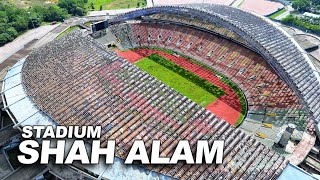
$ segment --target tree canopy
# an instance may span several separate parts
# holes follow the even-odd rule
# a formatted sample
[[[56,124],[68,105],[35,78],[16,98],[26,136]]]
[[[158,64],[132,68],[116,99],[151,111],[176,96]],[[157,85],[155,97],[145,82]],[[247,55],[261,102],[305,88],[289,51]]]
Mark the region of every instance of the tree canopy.
[[[82,16],[86,14],[85,6],[86,0],[59,0],[58,6],[67,10],[69,14]]]
[[[320,0],[294,0],[292,4],[292,7],[298,11],[303,12],[307,11],[320,10]]]
[[[42,6],[36,5],[29,8],[19,8],[13,5],[8,3],[0,2],[0,46],[1,46],[13,40],[19,35],[29,29],[35,28],[40,26],[42,22],[62,21],[67,18],[71,15],[76,16],[82,16],[86,14],[85,6],[86,0],[59,0],[59,4],[47,4]]]

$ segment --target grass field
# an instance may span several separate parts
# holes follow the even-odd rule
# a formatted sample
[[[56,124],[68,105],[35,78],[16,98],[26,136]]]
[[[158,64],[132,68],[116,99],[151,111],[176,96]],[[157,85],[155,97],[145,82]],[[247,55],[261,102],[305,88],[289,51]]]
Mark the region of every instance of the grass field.
[[[273,19],[277,17],[287,11],[285,10],[287,9],[283,9],[274,14],[270,16],[268,17],[272,19]]]
[[[127,8],[132,8],[143,7],[147,5],[146,0],[88,0],[88,2],[86,6],[88,10],[92,10],[91,5],[93,2],[94,9],[95,11],[100,10],[100,6],[102,6],[102,10],[120,9]]]
[[[168,49],[164,49],[157,47],[143,47],[127,51],[117,51],[118,55],[139,66],[140,63],[143,63],[144,69],[151,74],[148,65],[143,62],[146,58],[154,62],[156,67],[151,66],[156,69],[159,65],[174,73],[179,75],[195,85],[201,88],[217,98],[206,106],[203,102],[203,107],[235,126],[239,126],[244,119],[247,111],[247,105],[245,96],[239,87],[233,82],[222,74],[208,66],[197,61],[183,54]],[[234,96],[236,93],[238,99],[229,100],[228,96]],[[212,76],[200,72],[209,71]],[[167,74],[169,81],[172,76]],[[196,101],[198,105],[201,100]],[[160,71],[159,75],[164,76],[162,75]],[[195,100],[188,96],[190,99]],[[185,84],[181,84],[183,87]],[[191,64],[187,62],[191,62]]]
[[[75,29],[79,29],[79,27],[77,26],[74,26],[70,27],[64,31],[56,37],[57,39],[61,37],[67,33],[70,32]]]
[[[161,81],[190,99],[204,107],[205,107],[215,100],[221,95],[221,91],[217,90],[218,94],[216,95],[207,91],[203,88],[177,73],[158,63],[149,56],[149,57],[144,58],[137,62],[136,65]],[[211,85],[213,89],[217,89],[217,87],[210,83],[206,85]],[[171,61],[167,60],[169,63],[173,63]],[[192,75],[195,76],[197,75]]]

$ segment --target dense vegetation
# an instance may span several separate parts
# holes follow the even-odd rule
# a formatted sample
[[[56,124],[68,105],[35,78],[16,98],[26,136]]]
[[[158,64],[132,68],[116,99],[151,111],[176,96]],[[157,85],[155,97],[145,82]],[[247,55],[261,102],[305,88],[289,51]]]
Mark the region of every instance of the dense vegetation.
[[[129,8],[142,7],[146,5],[146,0],[47,0],[33,0],[23,1],[14,0],[10,1],[0,1],[0,47],[7,43],[15,39],[19,35],[29,29],[35,28],[46,22],[61,21],[71,16],[85,16],[88,10],[95,10],[112,9]]]
[[[40,26],[44,22],[62,21],[72,15],[76,15],[81,16],[86,14],[85,7],[84,7],[87,0],[60,0],[58,4],[51,4],[37,5],[27,8],[19,8],[12,4],[0,2],[0,46],[1,46],[11,41],[24,32],[29,29],[35,28]]]
[[[290,15],[285,18],[282,19],[283,22],[304,28],[311,31],[315,33],[320,33],[320,18],[301,17],[297,17],[293,15]]]
[[[302,12],[309,11],[309,12],[316,11],[320,11],[320,0],[294,0],[292,4],[292,7],[298,11]]]
[[[86,13],[85,4],[88,3],[88,0],[59,0],[58,3],[58,5],[59,7],[67,10],[68,14],[81,16],[86,15]]]

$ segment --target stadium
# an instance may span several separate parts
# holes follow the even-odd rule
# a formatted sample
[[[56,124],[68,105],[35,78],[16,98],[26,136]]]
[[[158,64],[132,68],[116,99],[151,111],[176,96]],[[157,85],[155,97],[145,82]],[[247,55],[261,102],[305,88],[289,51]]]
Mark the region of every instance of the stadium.
[[[21,60],[10,69],[3,81],[2,94],[5,109],[17,128],[29,125],[60,125],[69,126],[102,125],[103,131],[102,142],[111,139],[116,139],[116,156],[125,159],[134,140],[139,139],[144,141],[150,151],[152,139],[161,139],[161,156],[171,156],[179,140],[186,139],[194,151],[197,140],[207,140],[211,142],[218,139],[225,141],[224,163],[220,165],[189,165],[182,162],[171,166],[160,165],[140,166],[166,177],[182,179],[277,179],[289,164],[297,165],[301,163],[315,144],[320,115],[320,78],[315,66],[296,41],[283,29],[265,17],[246,11],[222,5],[206,4],[190,4],[174,6],[163,6],[144,8],[118,15],[108,20],[93,24],[89,34],[75,30],[37,49]],[[100,175],[96,171],[98,167],[76,166],[93,175]]]

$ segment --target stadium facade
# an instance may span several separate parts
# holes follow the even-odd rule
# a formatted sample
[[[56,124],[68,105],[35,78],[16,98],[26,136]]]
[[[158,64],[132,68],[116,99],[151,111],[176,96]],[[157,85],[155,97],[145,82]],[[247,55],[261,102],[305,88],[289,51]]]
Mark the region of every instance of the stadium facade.
[[[210,61],[212,50],[198,37],[207,37],[219,44],[216,38],[227,39],[226,49],[230,46],[241,46],[261,56],[260,62],[251,61],[261,66],[260,70],[275,78],[269,82],[269,91],[282,92],[286,95],[290,94],[290,99],[276,95],[267,109],[277,113],[286,110],[286,114],[296,115],[292,123],[296,120],[302,121],[302,135],[290,155],[284,155],[272,149],[271,145],[253,136],[243,128],[236,128],[211,112],[192,101],[142,70],[92,38],[78,31],[74,31],[37,49],[10,69],[3,82],[2,97],[6,110],[18,128],[27,125],[103,125],[103,136],[100,140],[116,139],[117,143],[116,157],[125,158],[134,139],[143,139],[146,143],[149,151],[152,139],[161,139],[163,156],[170,156],[179,139],[188,139],[193,147],[198,139],[205,139],[211,142],[217,139],[225,140],[225,156],[223,165],[188,165],[182,162],[172,166],[148,166],[147,168],[159,173],[180,179],[223,178],[273,179],[278,177],[289,163],[297,165],[303,160],[315,143],[316,128],[320,118],[320,77],[311,61],[298,44],[286,32],[266,18],[234,8],[220,5],[194,4],[178,6],[164,6],[140,9],[117,16],[112,19],[93,26],[93,35],[98,35],[107,28],[110,35],[116,38],[116,44],[123,50],[147,46],[156,46],[174,50],[200,61],[208,66],[219,67],[218,63]],[[254,119],[254,115],[250,116],[250,111],[257,111],[255,102],[262,99],[253,100],[254,95],[247,84],[241,83],[239,72],[250,70],[249,66],[243,69],[234,68],[235,72],[221,67],[217,69],[239,85],[246,95],[249,106],[247,119]],[[172,36],[181,29],[185,36]],[[256,78],[247,77],[254,86],[254,79],[260,77],[257,72]],[[165,26],[170,27],[167,34],[160,32],[165,32]],[[276,104],[285,99],[286,104]],[[187,41],[187,32],[192,32]],[[273,87],[271,81],[276,83]]]

